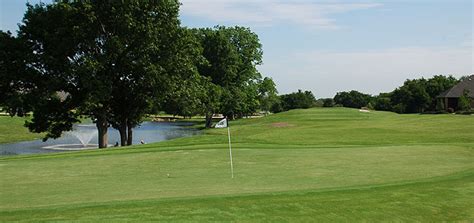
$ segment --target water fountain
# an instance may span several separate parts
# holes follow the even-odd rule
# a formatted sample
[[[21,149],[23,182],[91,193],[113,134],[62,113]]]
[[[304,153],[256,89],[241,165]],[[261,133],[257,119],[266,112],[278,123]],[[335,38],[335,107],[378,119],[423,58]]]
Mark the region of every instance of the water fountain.
[[[80,144],[60,144],[42,147],[45,149],[60,150],[79,150],[92,149],[97,148],[97,144],[89,144],[95,135],[97,135],[97,129],[79,128],[78,129],[65,133],[68,135],[72,136],[76,139],[80,141]],[[83,127],[85,126],[81,126],[79,127]]]
[[[97,137],[98,133],[96,127],[93,123],[88,123],[84,124],[74,125],[74,130],[64,134],[59,139],[50,139],[44,143],[41,139],[36,140],[19,142],[6,144],[0,144],[0,157],[5,156],[23,154],[54,153],[68,151],[94,149],[98,148],[97,141]],[[194,135],[200,133],[194,128],[187,128],[192,123],[172,122],[174,123],[160,122],[145,122],[134,130],[134,139],[133,144],[139,144],[142,139],[148,143],[157,142],[180,137],[184,137]],[[120,136],[117,130],[109,128],[108,137],[110,143],[114,144],[120,141]]]
[[[76,130],[68,133],[74,136],[80,141],[83,146],[83,147],[87,147],[94,136],[97,135],[97,130]]]

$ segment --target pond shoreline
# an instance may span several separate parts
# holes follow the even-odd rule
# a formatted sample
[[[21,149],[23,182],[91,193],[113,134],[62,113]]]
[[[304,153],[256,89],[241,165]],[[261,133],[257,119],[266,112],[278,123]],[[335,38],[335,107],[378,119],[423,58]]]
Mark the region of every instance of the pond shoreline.
[[[196,122],[186,122],[182,121],[172,122],[161,122],[145,121],[138,127],[134,129],[134,139],[133,144],[148,143],[152,143],[201,134]],[[45,142],[40,139],[30,140],[0,144],[0,156],[13,156],[25,154],[58,153],[73,151],[69,148],[63,149],[58,148],[50,149],[59,145],[63,146],[68,145],[76,145],[80,144],[80,140],[73,135],[75,134],[62,134],[64,135],[57,139],[51,139]],[[94,124],[91,123],[87,124],[76,124],[74,132],[79,132],[90,131],[93,135],[90,142],[86,143],[95,145],[97,140],[96,129]],[[120,138],[118,131],[112,128],[109,128],[109,146],[115,149],[114,144],[118,143]],[[81,149],[79,148],[73,150],[75,151],[90,150],[95,150],[99,148],[88,148]]]

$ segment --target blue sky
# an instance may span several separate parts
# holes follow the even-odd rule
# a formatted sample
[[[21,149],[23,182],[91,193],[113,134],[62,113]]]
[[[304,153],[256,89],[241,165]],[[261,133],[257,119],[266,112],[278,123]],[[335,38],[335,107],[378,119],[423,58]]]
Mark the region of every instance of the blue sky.
[[[264,64],[258,68],[263,75],[274,78],[280,93],[287,93],[300,89],[313,91],[316,97],[332,97],[337,91],[356,90],[373,94],[390,91],[402,84],[404,80],[409,78],[430,77],[437,74],[451,74],[457,77],[474,74],[473,35],[473,0],[389,0],[385,1],[363,0],[338,1],[334,0],[299,0],[295,1],[259,0],[182,0],[181,17],[183,27],[211,27],[217,25],[239,25],[249,27],[258,34],[263,45],[264,55]],[[0,29],[13,31],[21,20],[25,7],[25,1],[1,0]],[[31,0],[31,3],[40,2]]]

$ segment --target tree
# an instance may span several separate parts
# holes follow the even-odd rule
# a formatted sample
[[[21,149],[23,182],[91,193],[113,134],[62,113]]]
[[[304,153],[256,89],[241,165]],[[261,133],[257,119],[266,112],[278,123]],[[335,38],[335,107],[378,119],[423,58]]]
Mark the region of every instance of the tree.
[[[284,111],[283,107],[283,103],[281,99],[281,97],[278,97],[275,103],[271,106],[271,110],[269,110],[273,113],[277,113],[282,112]]]
[[[208,78],[214,87],[221,88],[218,90],[213,88],[212,90],[220,93],[219,105],[219,109],[206,104],[203,107],[209,110],[204,112],[206,115],[206,127],[210,127],[212,114],[217,111],[231,118],[254,112],[258,107],[258,86],[257,84],[261,77],[256,68],[262,61],[262,54],[261,45],[257,35],[247,28],[239,27],[227,27],[219,26],[213,29],[197,29],[193,30],[195,34],[200,41],[203,50],[202,54],[206,62],[197,64],[199,74]],[[213,100],[202,100],[216,105]],[[207,94],[207,96],[215,98],[215,95]]]
[[[201,99],[203,111],[202,111],[205,115],[205,127],[209,129],[212,125],[212,120],[213,114],[218,113],[221,106],[221,101],[223,88],[218,85],[215,84],[210,81],[206,82],[205,81],[203,87],[204,85],[205,92],[202,99]]]
[[[28,49],[25,43],[20,39],[15,37],[9,32],[0,31],[0,105],[0,109],[3,108],[11,115],[15,115],[24,116],[32,107],[30,106],[32,98],[27,97],[26,91],[33,88],[29,83],[29,79],[33,78],[31,69],[26,66],[25,62],[28,58]]]
[[[277,94],[278,92],[276,89],[276,85],[271,78],[265,77],[264,79],[258,82],[258,98],[260,106],[261,111],[263,111],[267,112],[271,110],[272,105],[278,102],[278,98]]]
[[[437,75],[427,80],[425,85],[426,91],[430,98],[430,102],[427,108],[427,110],[433,111],[437,110],[437,96],[453,87],[455,85],[459,82],[457,79],[452,76],[449,76]]]
[[[437,100],[437,96],[443,92],[449,89],[459,82],[453,76],[446,76],[438,75],[428,79],[421,78],[421,79],[406,80],[402,86],[387,94],[382,98],[377,99],[376,110],[378,106],[380,110],[389,110],[400,113],[417,113],[427,111],[432,111],[439,110],[439,106]]]
[[[335,104],[333,99],[331,98],[326,98],[324,99],[323,100],[323,107],[334,107]]]
[[[95,121],[99,134],[99,148],[107,147],[107,129],[110,122],[124,133],[123,126],[127,126],[128,130],[138,124],[146,109],[158,93],[159,84],[166,84],[165,80],[177,69],[181,69],[182,61],[176,62],[174,55],[181,55],[175,43],[180,39],[178,14],[179,3],[173,0],[156,2],[142,1],[128,1],[127,3],[115,1],[70,1],[64,0],[49,5],[41,4],[33,6],[29,5],[18,36],[28,46],[28,59],[25,66],[33,71],[28,82],[30,87],[20,92],[33,96],[37,99],[32,108],[34,118],[27,124],[30,130],[37,132],[48,132],[47,137],[59,137],[62,131],[71,130],[72,124],[78,121],[77,116],[84,114],[89,115]],[[66,92],[68,96],[65,100],[55,100],[58,91]],[[40,89],[42,93],[37,95],[34,89]],[[130,141],[131,137],[123,137]]]
[[[382,93],[375,97],[374,102],[375,100],[374,108],[375,110],[386,111],[391,111],[392,109],[391,101],[390,98],[391,94],[387,93]]]
[[[201,50],[198,42],[192,32],[185,28],[178,27],[179,23],[177,19],[177,8],[174,8],[173,14],[175,19],[161,21],[160,26],[155,29],[156,33],[151,35],[148,44],[137,36],[137,41],[143,41],[138,45],[143,44],[144,49],[138,48],[131,50],[132,57],[128,60],[133,63],[127,66],[117,83],[123,83],[122,87],[116,88],[115,97],[113,101],[117,106],[112,109],[112,117],[117,110],[122,118],[114,119],[110,122],[118,129],[121,134],[121,141],[127,139],[126,145],[132,145],[133,128],[141,123],[143,116],[152,109],[153,105],[161,105],[163,109],[179,115],[190,116],[197,113],[200,102],[202,91],[201,79],[194,64],[202,61]],[[148,25],[144,27],[144,32],[151,31],[146,28],[154,25]],[[170,24],[164,24],[166,21]],[[135,50],[138,50],[135,55]],[[162,45],[164,41],[166,44]]]
[[[392,104],[393,111],[400,113],[418,113],[423,112],[430,106],[431,100],[430,95],[426,91],[426,80],[422,78],[422,79],[409,80],[405,81],[404,85],[394,90],[391,95],[390,100]]]
[[[469,96],[469,92],[468,90],[464,90],[462,95],[459,99],[458,106],[458,110],[463,111],[470,111],[471,109],[471,98]]]
[[[293,109],[297,109],[302,108],[304,109],[312,107],[316,100],[314,96],[311,91],[306,91],[298,90],[298,92],[282,95],[280,97],[282,110],[285,111]]]
[[[364,94],[360,92],[353,90],[349,92],[338,92],[334,98],[334,103],[343,105],[344,107],[357,108],[365,107],[372,99],[372,95]]]
[[[194,115],[201,114],[204,112],[203,105],[204,107],[203,101],[207,95],[207,91],[206,87],[209,87],[209,83],[207,79],[198,75],[193,79],[182,79],[176,80],[176,85],[173,91],[170,91],[167,95],[165,99],[162,107],[165,112],[169,114],[175,115],[179,115],[185,117],[190,117]]]
[[[8,96],[10,101],[16,101],[20,103],[7,103],[6,107],[12,115],[35,111],[31,122],[27,122],[26,126],[33,132],[47,132],[45,139],[59,137],[63,131],[71,130],[73,123],[78,121],[78,115],[74,110],[81,101],[83,97],[71,97],[71,93],[64,99],[58,98],[58,92],[74,92],[77,96],[82,90],[75,87],[77,78],[72,71],[71,61],[74,57],[73,50],[77,43],[77,39],[67,38],[64,34],[75,32],[74,27],[69,26],[70,22],[77,22],[77,18],[73,17],[74,12],[64,3],[47,6],[43,4],[34,6],[29,5],[15,42],[20,45],[15,54],[11,54],[9,60],[5,65],[4,75],[11,77],[10,84],[14,94]],[[70,20],[64,21],[58,18],[70,17]],[[22,62],[16,64],[12,60]]]

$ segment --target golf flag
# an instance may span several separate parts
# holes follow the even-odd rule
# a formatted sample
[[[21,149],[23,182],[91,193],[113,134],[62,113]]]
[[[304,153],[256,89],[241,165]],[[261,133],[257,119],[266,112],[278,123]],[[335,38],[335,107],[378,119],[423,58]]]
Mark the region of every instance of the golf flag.
[[[224,119],[220,120],[215,126],[215,128],[224,128],[228,127],[227,120],[225,117]]]
[[[231,139],[230,130],[227,120],[227,118],[224,118],[215,125],[215,128],[227,128],[228,135],[229,151],[230,161],[231,173],[231,177],[234,178],[233,164],[232,155]]]

